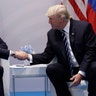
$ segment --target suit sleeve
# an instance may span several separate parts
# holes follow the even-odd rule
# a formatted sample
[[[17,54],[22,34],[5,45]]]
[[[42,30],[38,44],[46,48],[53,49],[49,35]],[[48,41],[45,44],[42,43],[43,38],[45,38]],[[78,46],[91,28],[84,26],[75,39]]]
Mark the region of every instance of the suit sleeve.
[[[4,59],[8,59],[10,52],[10,51],[6,49],[0,48],[0,58]]]
[[[6,43],[0,38],[0,48],[7,49],[8,49],[8,47]]]
[[[0,58],[4,59],[8,59],[9,55],[9,54],[10,50],[9,52],[8,47],[6,43],[0,38]]]
[[[30,64],[32,65],[33,64],[37,64],[46,63],[46,64],[50,62],[53,58],[54,56],[54,52],[52,48],[51,47],[49,37],[47,33],[48,40],[46,46],[46,48],[45,48],[43,53],[35,54],[32,55],[33,59],[33,63]]]

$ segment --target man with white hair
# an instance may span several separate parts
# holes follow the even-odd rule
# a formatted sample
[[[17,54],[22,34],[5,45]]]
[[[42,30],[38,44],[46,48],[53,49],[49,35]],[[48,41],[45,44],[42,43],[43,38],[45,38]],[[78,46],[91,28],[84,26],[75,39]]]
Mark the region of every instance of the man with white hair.
[[[29,59],[32,63],[30,63],[31,65],[36,64],[44,63],[48,63],[55,57],[57,58],[57,62],[53,64],[49,64],[47,67],[46,72],[49,78],[53,84],[55,88],[57,95],[58,96],[72,96],[69,90],[66,82],[70,81],[72,82],[70,86],[76,86],[80,83],[81,79],[82,79],[86,78],[88,81],[88,96],[96,96],[96,55],[95,57],[96,51],[96,35],[95,35],[93,30],[91,24],[87,22],[78,20],[73,20],[69,14],[65,6],[63,5],[55,5],[51,7],[50,7],[47,12],[46,15],[48,16],[49,20],[49,24],[50,24],[52,28],[49,30],[47,35],[48,39],[44,52],[36,54],[28,54],[22,51],[17,51],[15,55],[15,57],[21,60]],[[65,41],[65,37],[66,39],[68,41]]]

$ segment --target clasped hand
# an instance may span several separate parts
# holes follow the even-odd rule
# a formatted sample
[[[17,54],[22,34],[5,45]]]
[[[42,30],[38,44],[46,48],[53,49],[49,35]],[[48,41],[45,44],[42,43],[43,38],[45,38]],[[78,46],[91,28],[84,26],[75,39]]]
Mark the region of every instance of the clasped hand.
[[[12,57],[19,59],[20,60],[24,60],[28,59],[28,54],[26,52],[19,50],[17,51],[15,51],[15,55]]]

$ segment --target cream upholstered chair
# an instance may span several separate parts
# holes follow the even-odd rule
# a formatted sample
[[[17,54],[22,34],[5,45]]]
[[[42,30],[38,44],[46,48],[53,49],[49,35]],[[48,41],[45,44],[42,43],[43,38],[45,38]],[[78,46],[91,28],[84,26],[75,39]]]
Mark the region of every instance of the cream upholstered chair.
[[[5,96],[10,96],[10,77],[9,64],[9,60],[0,59],[0,63],[2,67],[3,65],[4,70],[3,79],[4,91]]]

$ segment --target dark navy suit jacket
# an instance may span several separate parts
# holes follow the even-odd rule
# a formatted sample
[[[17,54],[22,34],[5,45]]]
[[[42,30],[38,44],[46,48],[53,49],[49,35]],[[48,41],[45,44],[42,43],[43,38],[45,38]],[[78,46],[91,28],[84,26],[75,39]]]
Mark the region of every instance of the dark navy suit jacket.
[[[7,59],[8,59],[9,55],[9,52],[8,47],[4,41],[0,38],[0,58]]]
[[[88,67],[90,63],[91,64],[92,61],[96,58],[94,52],[95,54],[96,46],[96,35],[95,35],[93,30],[91,24],[87,22],[81,21],[70,19],[70,34],[69,34],[71,46],[76,59],[77,59],[78,63],[80,66],[80,70],[84,71],[85,73]],[[62,33],[58,30],[51,29],[51,31],[50,29],[47,35],[48,36],[48,40],[46,46],[46,47],[43,53],[37,54],[33,54],[33,63],[31,64],[45,63],[49,63],[53,58],[55,55],[57,58],[57,63],[63,64],[68,70],[69,66],[67,58],[65,53],[65,49],[62,36]]]

